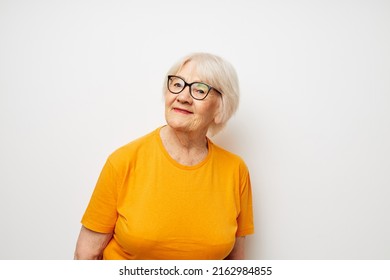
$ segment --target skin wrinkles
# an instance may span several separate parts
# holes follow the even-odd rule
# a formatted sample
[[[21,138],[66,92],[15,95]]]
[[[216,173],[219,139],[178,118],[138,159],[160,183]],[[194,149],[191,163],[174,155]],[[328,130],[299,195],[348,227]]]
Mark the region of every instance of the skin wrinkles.
[[[197,141],[201,136],[206,135],[209,127],[213,122],[220,123],[220,118],[221,96],[213,90],[209,94],[204,100],[194,100],[189,93],[189,87],[186,87],[180,94],[173,94],[166,90],[165,97],[165,115],[169,126],[182,135],[180,137],[188,138],[189,142],[191,138]],[[195,81],[200,81],[196,74],[196,70],[191,61],[183,66],[177,75],[183,78],[188,83]],[[175,108],[183,109],[191,113],[182,112],[175,110]],[[190,137],[185,137],[183,133],[187,134]]]
[[[208,152],[207,141],[206,137],[209,126],[214,122],[220,122],[221,96],[216,92],[212,90],[204,100],[196,100],[191,97],[188,86],[183,91],[178,94],[173,94],[167,89],[165,93],[165,114],[168,126],[162,128],[160,132],[163,143],[167,151],[173,159],[182,164],[191,166],[201,162],[207,156]],[[183,66],[177,75],[183,78],[188,83],[195,81],[201,81],[197,75],[196,68],[191,61]]]

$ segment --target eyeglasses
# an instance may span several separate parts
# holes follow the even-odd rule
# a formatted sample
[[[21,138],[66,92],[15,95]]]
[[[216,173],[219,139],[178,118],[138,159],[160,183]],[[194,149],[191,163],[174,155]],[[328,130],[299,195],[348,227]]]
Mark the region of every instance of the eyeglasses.
[[[211,90],[212,89],[213,89],[222,95],[222,93],[214,88],[204,83],[200,82],[194,82],[189,84],[181,78],[177,76],[171,75],[169,75],[168,78],[167,83],[167,87],[170,92],[174,94],[178,94],[184,90],[186,86],[188,86],[190,90],[189,90],[191,97],[197,100],[201,100],[205,99]]]

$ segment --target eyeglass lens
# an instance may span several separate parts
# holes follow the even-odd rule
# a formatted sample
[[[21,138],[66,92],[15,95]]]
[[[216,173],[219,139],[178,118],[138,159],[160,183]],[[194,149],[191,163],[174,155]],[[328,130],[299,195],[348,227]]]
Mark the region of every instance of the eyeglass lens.
[[[203,83],[199,82],[195,82],[195,83],[190,84],[189,83],[191,96],[196,99],[204,99],[207,95],[210,89],[209,86]],[[185,86],[186,86],[186,82],[182,79],[179,77],[173,76],[169,78],[168,85],[168,89],[173,93],[179,93],[184,90]]]

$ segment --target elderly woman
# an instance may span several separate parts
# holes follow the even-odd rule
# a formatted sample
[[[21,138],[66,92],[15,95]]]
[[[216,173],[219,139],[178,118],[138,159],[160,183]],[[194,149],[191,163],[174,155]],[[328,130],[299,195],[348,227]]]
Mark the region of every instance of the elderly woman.
[[[195,53],[181,60],[169,70],[164,87],[166,125],[120,148],[110,155],[102,171],[88,206],[82,220],[82,225],[75,252],[75,259],[243,259],[245,255],[244,241],[245,236],[254,232],[253,221],[251,187],[248,169],[241,158],[223,149],[212,142],[206,135],[214,135],[221,130],[237,108],[239,97],[238,81],[234,68],[226,61],[220,57],[204,53]]]

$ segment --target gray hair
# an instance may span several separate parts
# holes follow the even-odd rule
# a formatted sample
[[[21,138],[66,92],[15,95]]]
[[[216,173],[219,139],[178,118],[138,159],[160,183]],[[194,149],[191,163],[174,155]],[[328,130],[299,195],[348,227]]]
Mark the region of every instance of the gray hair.
[[[222,104],[221,108],[222,112],[222,121],[219,123],[214,123],[210,125],[208,133],[211,136],[215,135],[223,129],[228,121],[237,110],[239,103],[239,94],[240,96],[238,77],[234,68],[228,61],[218,56],[207,53],[193,53],[181,59],[169,69],[167,75],[176,75],[186,63],[192,61],[196,63],[196,68],[197,74],[201,80],[211,85],[222,93]],[[166,92],[166,80],[165,78],[164,93]]]

